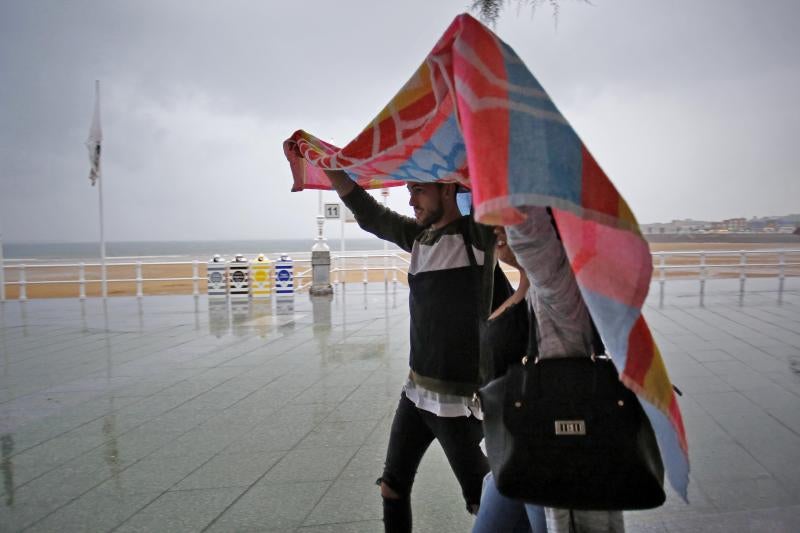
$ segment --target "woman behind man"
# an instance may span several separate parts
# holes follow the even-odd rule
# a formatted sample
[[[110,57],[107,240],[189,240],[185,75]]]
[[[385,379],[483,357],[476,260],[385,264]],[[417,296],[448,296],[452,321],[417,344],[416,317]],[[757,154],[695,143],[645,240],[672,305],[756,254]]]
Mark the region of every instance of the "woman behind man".
[[[525,207],[520,209],[528,218],[521,224],[498,229],[497,255],[501,260],[519,268],[525,282],[529,282],[528,299],[534,312],[538,333],[538,357],[549,358],[592,355],[592,322],[563,248],[547,210],[541,207]],[[542,507],[507,498],[498,492],[491,474],[485,479],[480,508],[472,533],[524,531],[555,533],[624,532],[622,511],[583,511]],[[497,312],[491,317],[497,321]]]

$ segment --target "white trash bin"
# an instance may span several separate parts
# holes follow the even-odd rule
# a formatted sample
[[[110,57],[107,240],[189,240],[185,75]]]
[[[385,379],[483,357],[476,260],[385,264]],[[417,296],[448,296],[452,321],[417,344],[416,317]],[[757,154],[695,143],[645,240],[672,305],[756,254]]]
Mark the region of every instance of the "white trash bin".
[[[223,298],[227,297],[227,265],[224,259],[219,254],[215,254],[207,264],[207,293],[210,298]]]

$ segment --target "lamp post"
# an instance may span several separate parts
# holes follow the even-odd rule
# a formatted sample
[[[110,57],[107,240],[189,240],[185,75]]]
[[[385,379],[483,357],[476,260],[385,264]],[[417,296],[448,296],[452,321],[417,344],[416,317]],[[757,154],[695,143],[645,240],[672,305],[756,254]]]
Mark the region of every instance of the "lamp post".
[[[332,294],[333,290],[330,280],[330,268],[331,264],[330,251],[323,234],[325,218],[322,212],[322,194],[320,190],[318,200],[319,206],[318,213],[316,217],[317,227],[317,235],[315,239],[315,243],[312,248],[312,255],[311,259],[312,267],[312,284],[310,290],[311,296],[327,295]]]

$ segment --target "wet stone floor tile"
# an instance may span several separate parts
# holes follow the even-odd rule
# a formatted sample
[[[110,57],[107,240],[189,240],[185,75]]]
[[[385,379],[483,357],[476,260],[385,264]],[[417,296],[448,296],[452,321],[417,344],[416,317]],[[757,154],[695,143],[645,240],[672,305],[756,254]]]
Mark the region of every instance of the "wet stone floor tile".
[[[105,309],[97,299],[7,302],[0,317],[0,352],[9,364],[0,378],[0,531],[292,531],[342,533],[381,531],[381,501],[374,481],[382,469],[392,417],[408,368],[408,289],[387,290],[380,284],[351,284],[325,302],[297,295],[290,310],[273,305],[266,313],[242,306],[218,308],[203,297],[111,298]],[[628,514],[628,531],[800,531],[800,326],[800,289],[785,290],[780,305],[772,292],[747,293],[743,299],[722,280],[713,281],[701,305],[696,284],[668,285],[660,302],[657,285],[643,309],[675,382],[685,393],[680,400],[689,437],[692,472],[688,506],[671,491],[663,508]],[[421,464],[411,497],[418,531],[463,532],[472,528],[457,482],[439,446],[434,443]]]

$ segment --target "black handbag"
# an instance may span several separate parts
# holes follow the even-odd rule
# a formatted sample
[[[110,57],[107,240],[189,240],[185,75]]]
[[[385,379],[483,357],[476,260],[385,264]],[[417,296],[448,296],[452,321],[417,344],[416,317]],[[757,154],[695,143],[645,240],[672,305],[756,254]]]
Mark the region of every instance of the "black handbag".
[[[593,356],[538,359],[538,334],[536,320],[531,314],[528,355],[524,364],[509,366],[505,374],[489,382],[477,392],[484,415],[483,426],[488,459],[498,491],[507,496],[543,506],[579,510],[629,510],[654,508],[663,504],[666,498],[663,488],[664,468],[653,429],[636,395],[621,383],[614,363],[606,356]],[[484,272],[480,312],[485,320],[493,291],[493,277],[487,268]],[[605,354],[605,348],[593,323],[592,351],[596,354]],[[485,359],[498,357],[491,350],[481,349],[481,367],[492,364]]]
[[[665,502],[663,486],[664,469],[653,430],[635,394],[620,382],[614,364],[606,357],[569,357],[531,361],[524,365],[510,367],[506,374],[483,387],[479,393],[484,416],[484,429],[488,458],[498,490],[506,496],[545,506],[583,510],[626,510],[654,508]]]

